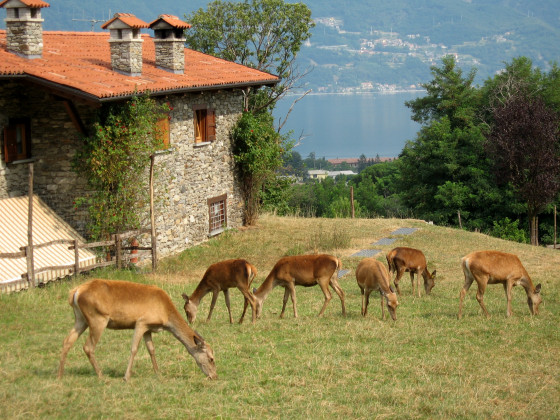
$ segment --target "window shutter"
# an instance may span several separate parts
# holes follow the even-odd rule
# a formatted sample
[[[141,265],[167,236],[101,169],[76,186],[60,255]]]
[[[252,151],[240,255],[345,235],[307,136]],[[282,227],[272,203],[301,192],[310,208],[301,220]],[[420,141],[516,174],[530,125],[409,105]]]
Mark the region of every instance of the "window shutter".
[[[4,128],[4,158],[5,162],[9,163],[15,160],[17,156],[17,130],[16,126],[8,126]]]
[[[207,109],[206,124],[207,132],[206,130],[207,136],[207,141],[215,141],[216,139],[216,130],[215,117],[215,113],[214,109]]]
[[[158,139],[162,141],[163,145],[163,149],[169,148],[170,138],[169,115],[165,114],[158,120],[156,124],[158,132]]]

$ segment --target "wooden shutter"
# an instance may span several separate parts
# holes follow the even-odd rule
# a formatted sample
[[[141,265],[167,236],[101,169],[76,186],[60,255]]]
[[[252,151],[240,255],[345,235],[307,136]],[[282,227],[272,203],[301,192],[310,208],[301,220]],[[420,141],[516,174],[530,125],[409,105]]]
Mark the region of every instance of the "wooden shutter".
[[[206,141],[215,141],[216,139],[216,132],[215,113],[213,109],[207,109],[206,114],[206,132],[207,136]]]
[[[162,141],[163,145],[163,149],[169,148],[170,142],[170,134],[169,117],[166,113],[157,121],[156,125],[158,133],[158,139]]]
[[[15,126],[6,126],[4,129],[4,158],[5,162],[9,163],[15,160],[17,155],[17,130]]]

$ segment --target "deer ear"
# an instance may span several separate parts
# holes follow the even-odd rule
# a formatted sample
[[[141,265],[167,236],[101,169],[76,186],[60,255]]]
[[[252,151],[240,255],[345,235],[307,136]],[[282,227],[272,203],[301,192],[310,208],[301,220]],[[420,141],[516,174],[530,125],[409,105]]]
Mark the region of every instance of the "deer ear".
[[[205,342],[203,338],[196,335],[194,335],[194,341],[198,348],[200,349],[204,349],[205,347]]]
[[[188,304],[189,300],[188,294],[187,296],[185,293],[182,293],[182,296],[185,301],[186,304],[187,302]]]
[[[394,289],[391,284],[389,287],[392,293],[395,293]]]
[[[432,277],[435,277],[436,275],[436,270],[434,270],[432,274]]]
[[[257,290],[256,288],[253,288],[253,292],[251,293],[255,294]]]
[[[541,284],[540,283],[536,286],[535,291],[535,293],[540,293],[541,288]]]

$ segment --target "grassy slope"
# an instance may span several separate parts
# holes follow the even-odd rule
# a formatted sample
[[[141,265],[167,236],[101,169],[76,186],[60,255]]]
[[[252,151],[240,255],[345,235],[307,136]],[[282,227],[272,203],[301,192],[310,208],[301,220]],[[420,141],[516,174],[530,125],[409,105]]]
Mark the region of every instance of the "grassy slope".
[[[153,375],[147,351],[142,347],[137,356],[131,383],[121,382],[129,352],[131,331],[106,331],[95,353],[106,378],[98,380],[81,348],[86,336],[81,337],[68,355],[65,378],[58,382],[55,377],[62,341],[72,326],[74,316],[67,304],[68,291],[76,282],[60,282],[41,289],[0,297],[2,356],[0,360],[0,418],[36,417],[67,418],[83,413],[88,417],[134,418],[200,418],[204,416],[234,418],[278,417],[289,418],[317,417],[480,418],[553,418],[560,412],[560,287],[557,277],[560,253],[410,220],[343,220],[280,218],[268,216],[261,219],[260,226],[227,235],[163,262],[157,275],[142,277],[125,272],[101,275],[158,284],[170,293],[177,306],[181,306],[181,291],[191,292],[210,263],[235,256],[247,258],[259,268],[258,286],[281,255],[312,251],[328,241],[350,239],[350,245],[329,251],[341,257],[346,268],[354,269],[360,259],[348,257],[400,227],[417,227],[421,230],[382,249],[379,259],[393,246],[406,245],[424,249],[430,269],[437,268],[437,282],[430,297],[412,298],[408,277],[403,279],[397,322],[381,321],[378,296],[372,296],[369,314],[365,319],[360,316],[361,299],[353,271],[340,281],[347,297],[348,317],[341,317],[339,299],[335,294],[323,318],[315,317],[324,301],[319,288],[297,288],[299,318],[294,320],[290,306],[285,319],[279,319],[283,289],[275,289],[264,304],[263,317],[255,324],[229,325],[222,295],[210,323],[204,322],[211,298],[204,298],[196,328],[215,349],[220,379],[208,382],[184,348],[168,333],[159,333],[154,338],[161,375]],[[456,320],[459,292],[463,282],[459,261],[464,254],[477,249],[498,249],[518,254],[535,282],[543,284],[543,302],[539,317],[530,317],[523,288],[514,288],[513,317],[505,318],[505,296],[501,286],[489,286],[484,298],[492,318],[483,318],[472,288],[467,297],[463,320]],[[239,316],[242,306],[241,293],[231,291],[234,316]]]

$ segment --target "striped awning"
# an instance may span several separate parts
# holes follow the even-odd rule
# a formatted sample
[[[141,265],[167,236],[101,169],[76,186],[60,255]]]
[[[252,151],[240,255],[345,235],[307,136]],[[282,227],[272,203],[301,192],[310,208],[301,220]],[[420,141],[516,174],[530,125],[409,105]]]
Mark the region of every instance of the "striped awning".
[[[0,199],[0,253],[15,253],[20,252],[20,248],[26,246],[28,241],[28,196]],[[62,239],[85,241],[74,229],[63,220],[38,197],[34,195],[33,208],[33,246]],[[75,263],[74,251],[68,249],[69,244],[55,244],[33,250],[35,272],[44,267],[65,266]],[[5,283],[20,284],[23,276],[27,271],[26,257],[19,258],[0,258],[0,286]],[[71,274],[72,270],[68,269],[53,269],[36,275],[36,283],[48,282]],[[79,264],[81,268],[96,263],[96,255],[88,250],[79,250]],[[16,289],[23,287],[19,285]]]

